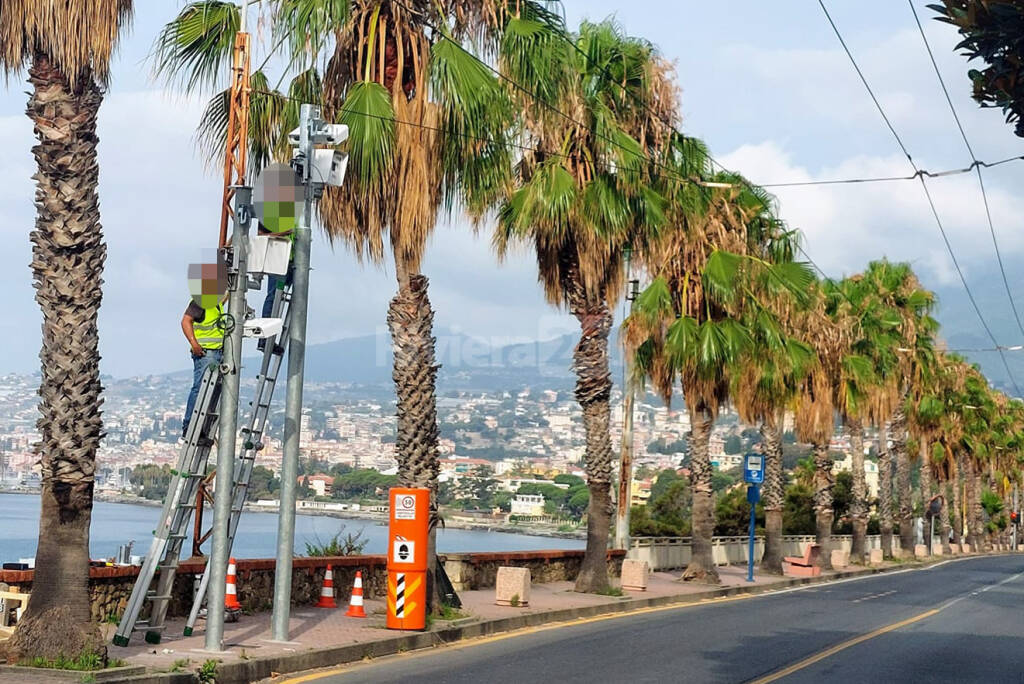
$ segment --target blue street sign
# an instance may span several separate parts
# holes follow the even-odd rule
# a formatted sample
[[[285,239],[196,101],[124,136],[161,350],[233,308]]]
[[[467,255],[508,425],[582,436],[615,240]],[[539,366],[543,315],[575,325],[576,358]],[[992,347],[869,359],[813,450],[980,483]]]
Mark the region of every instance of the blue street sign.
[[[755,485],[747,487],[747,501],[752,504],[758,503],[760,499],[759,491],[759,487]]]
[[[753,453],[748,453],[744,458],[744,482],[750,484],[761,484],[764,480],[764,458],[761,454]]]

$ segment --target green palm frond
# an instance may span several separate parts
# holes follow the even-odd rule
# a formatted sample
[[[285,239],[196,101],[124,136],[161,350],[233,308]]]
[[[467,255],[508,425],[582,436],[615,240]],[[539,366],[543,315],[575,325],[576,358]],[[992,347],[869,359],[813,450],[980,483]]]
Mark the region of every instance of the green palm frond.
[[[705,287],[712,296],[721,303],[731,304],[738,295],[737,288],[741,285],[740,274],[743,257],[739,255],[722,250],[715,250],[708,258],[702,275]]]
[[[498,58],[502,73],[507,74],[512,81],[522,85],[542,102],[554,106],[561,106],[568,84],[571,46],[563,39],[564,27],[559,19],[547,12],[540,14],[535,3],[524,3],[524,11],[518,16],[512,16],[505,25],[500,44]]]
[[[340,113],[341,122],[349,127],[348,151],[349,155],[349,169],[361,183],[375,184],[394,162],[395,134],[394,112],[390,95],[382,85],[372,82],[361,81],[353,84],[350,88]]]
[[[432,45],[430,83],[431,91],[441,110],[441,120],[446,134],[441,137],[444,202],[450,211],[457,200],[461,200],[475,214],[480,214],[497,201],[511,180],[512,162],[507,136],[513,120],[513,104],[495,74],[471,54],[452,41],[444,40]]]
[[[283,42],[287,47],[291,64],[308,64],[308,55],[316,56],[321,55],[337,31],[346,26],[350,15],[350,0],[273,0],[276,6],[274,16],[273,35],[275,42]]]
[[[694,318],[687,316],[676,319],[668,328],[665,339],[665,349],[672,366],[677,369],[681,369],[698,357],[698,350],[700,330],[700,326]]]
[[[237,4],[220,0],[202,0],[186,5],[177,16],[163,28],[154,45],[152,56],[156,76],[172,82],[180,82],[187,93],[197,89],[214,88],[225,79],[231,63],[235,37],[240,25],[240,13]]]

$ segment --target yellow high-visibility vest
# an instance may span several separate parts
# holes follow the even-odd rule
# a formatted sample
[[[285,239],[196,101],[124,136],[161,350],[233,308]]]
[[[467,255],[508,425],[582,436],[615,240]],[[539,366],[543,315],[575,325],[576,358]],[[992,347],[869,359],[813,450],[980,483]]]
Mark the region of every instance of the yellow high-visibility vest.
[[[197,341],[202,348],[212,350],[222,349],[223,345],[224,332],[220,326],[221,324],[220,318],[223,314],[222,306],[219,303],[217,306],[204,309],[204,317],[202,322],[193,321],[193,330]]]

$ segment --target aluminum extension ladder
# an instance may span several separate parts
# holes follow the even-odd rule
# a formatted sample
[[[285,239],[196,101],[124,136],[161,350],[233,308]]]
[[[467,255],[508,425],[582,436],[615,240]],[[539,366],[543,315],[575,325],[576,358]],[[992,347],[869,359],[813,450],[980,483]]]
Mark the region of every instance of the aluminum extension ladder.
[[[145,640],[150,643],[159,643],[165,620],[183,542],[188,536],[188,525],[196,505],[196,495],[200,480],[206,476],[206,467],[219,420],[219,399],[222,385],[220,368],[208,366],[204,372],[179,459],[171,481],[157,528],[113,640],[114,645],[127,646],[133,631],[146,631]],[[149,619],[144,621],[138,619],[143,607],[146,602],[151,603]],[[150,591],[151,582],[159,572],[155,590]]]
[[[114,645],[127,646],[133,631],[145,631],[146,642],[156,644],[161,640],[182,544],[188,536],[188,525],[196,507],[196,496],[200,482],[206,475],[206,467],[217,426],[221,376],[219,369],[209,368],[205,372],[178,466],[175,471],[157,530],[113,640]],[[286,287],[275,296],[273,316],[283,318],[282,330],[275,337],[267,339],[255,397],[248,427],[242,429],[243,445],[242,458],[236,459],[233,477],[231,514],[229,524],[228,548],[230,552],[246,497],[256,455],[263,447],[262,439],[277,378],[287,344],[290,319],[291,287]],[[190,635],[206,593],[209,580],[209,566],[207,562],[185,630],[185,636]],[[151,603],[149,620],[138,619],[146,602]],[[148,590],[158,571],[160,574],[155,591]]]
[[[282,328],[278,335],[267,340],[254,400],[250,402],[251,414],[248,426],[242,429],[242,454],[235,462],[228,533],[228,550],[229,556],[247,496],[249,484],[257,455],[264,447],[263,438],[268,420],[270,405],[287,345],[291,319],[291,287],[279,290],[275,300],[272,317],[283,319]],[[191,636],[207,593],[211,566],[207,563],[194,598],[193,603],[184,631],[184,636]]]

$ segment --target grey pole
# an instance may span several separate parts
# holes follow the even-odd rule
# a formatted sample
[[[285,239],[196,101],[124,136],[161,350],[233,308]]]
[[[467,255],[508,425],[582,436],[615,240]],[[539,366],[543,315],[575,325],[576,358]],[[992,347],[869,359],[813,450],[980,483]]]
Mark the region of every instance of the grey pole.
[[[633,440],[633,420],[635,392],[631,378],[632,372],[632,359],[626,359],[626,374],[623,425],[620,460],[619,484],[615,536],[615,548],[620,548],[629,551],[630,545],[630,537],[629,533],[632,480]]]
[[[225,334],[220,407],[214,499],[214,512],[205,644],[206,651],[223,651],[223,635],[226,574],[228,561],[228,530],[231,508],[236,438],[242,337],[246,310],[245,294],[247,287],[246,247],[251,201],[251,188],[240,186],[236,188],[231,251],[233,256],[229,274],[229,301],[228,312],[233,320],[233,327]]]
[[[313,141],[312,134],[313,118],[319,114],[312,105],[302,103],[300,111],[300,152],[304,155],[302,179],[305,189],[304,214],[295,239],[294,269],[288,349],[288,367],[278,536],[272,618],[272,640],[288,642],[289,628],[296,497],[296,485],[303,398],[304,358],[308,299],[312,204],[314,192],[309,170],[313,159]]]
[[[630,550],[630,519],[633,460],[633,426],[635,395],[633,360],[626,349],[623,385],[624,396],[623,411],[623,429],[621,438],[620,455],[619,483],[614,538],[615,548]],[[632,247],[627,247],[625,254],[627,286],[626,301],[631,304],[636,298],[638,287],[638,281],[633,279],[631,271]]]

